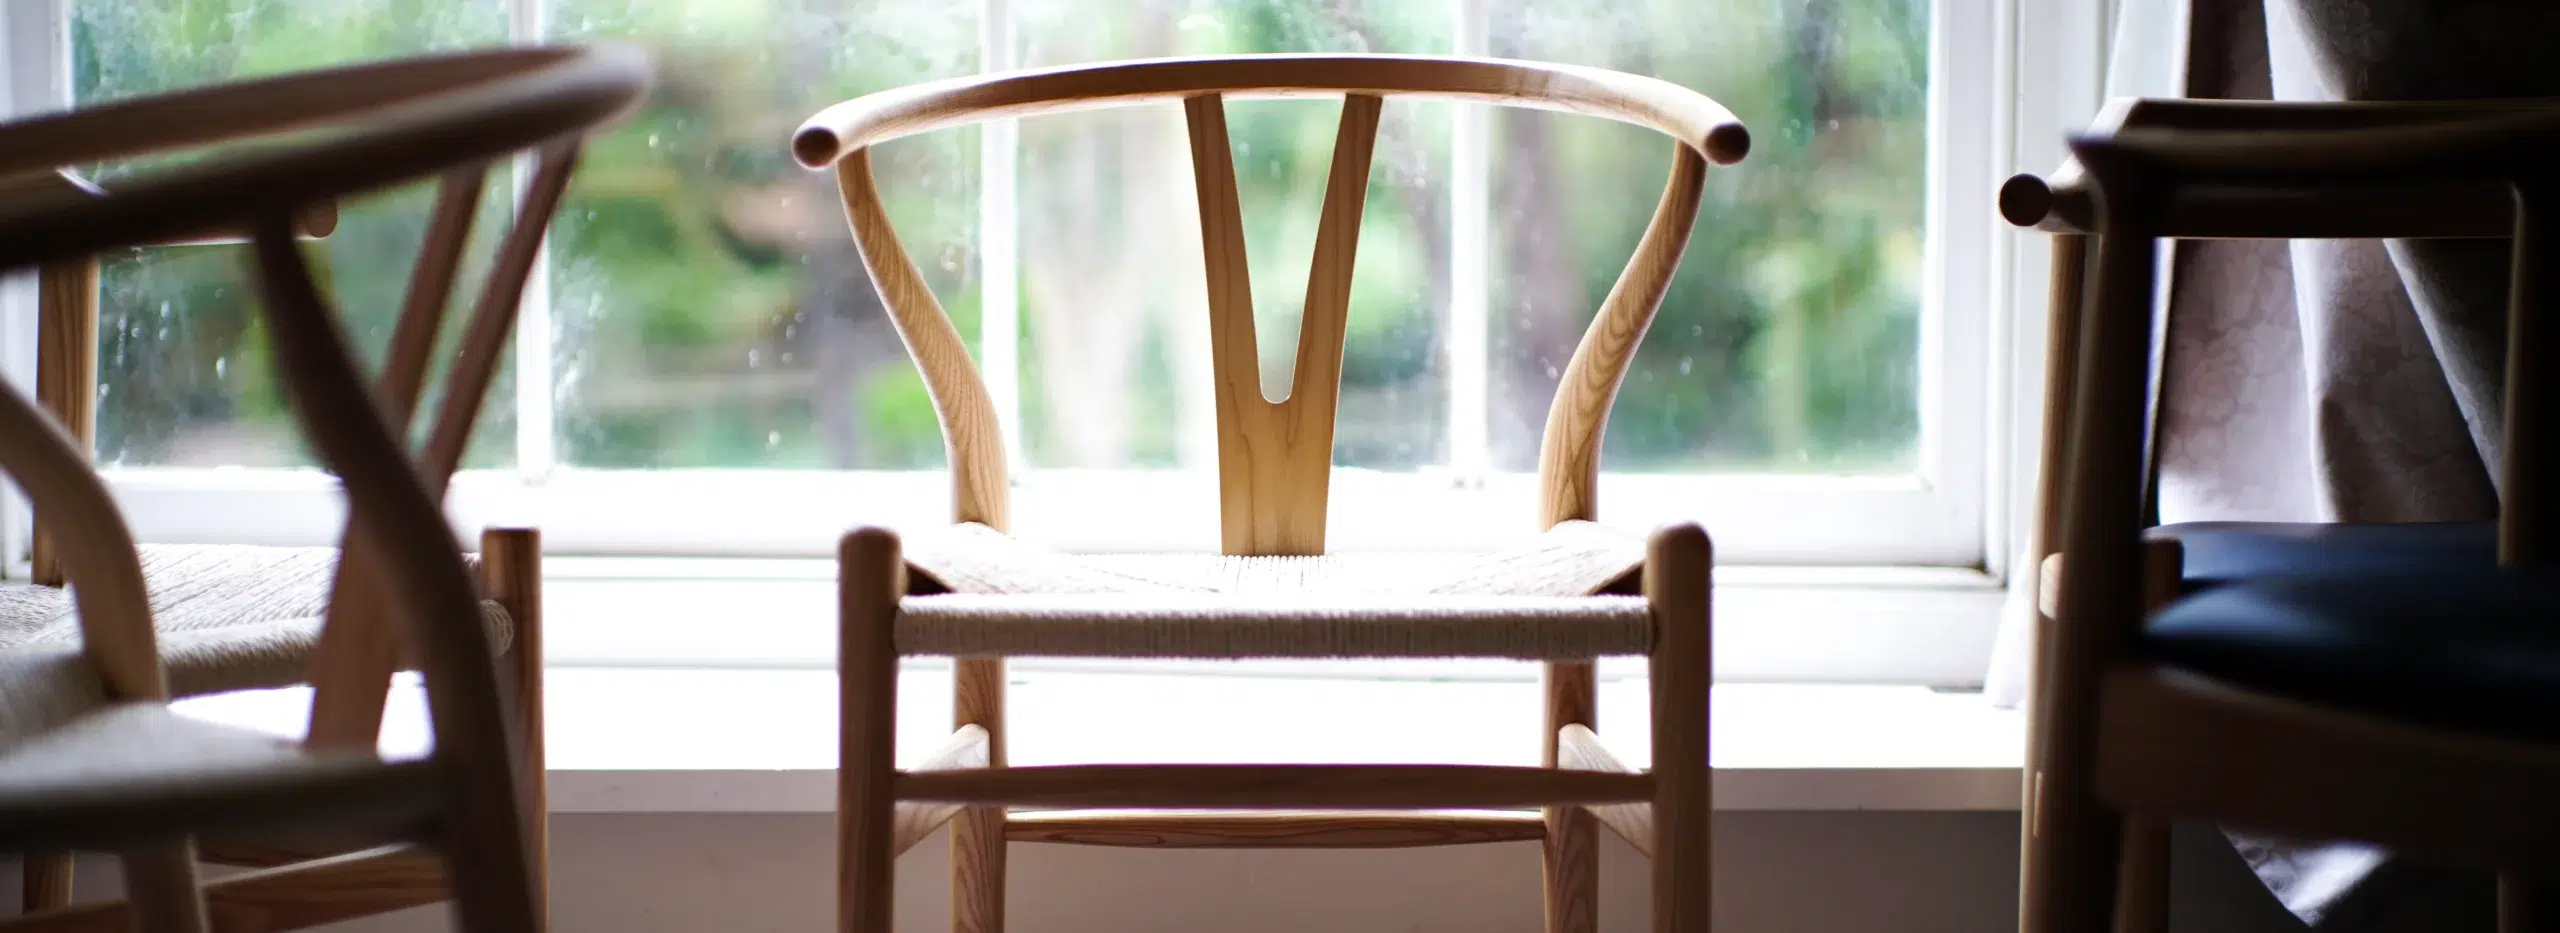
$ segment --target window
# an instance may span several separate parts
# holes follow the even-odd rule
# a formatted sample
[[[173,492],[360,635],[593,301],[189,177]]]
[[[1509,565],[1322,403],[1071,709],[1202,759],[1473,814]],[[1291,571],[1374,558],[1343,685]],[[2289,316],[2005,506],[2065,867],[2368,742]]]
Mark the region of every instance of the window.
[[[1686,517],[1706,522],[1726,563],[1995,567],[1991,431],[1994,230],[1989,225],[2000,23],[2017,0],[1432,0],[234,0],[45,0],[51,22],[8,21],[10,48],[51,57],[61,88],[11,90],[16,107],[36,109],[380,56],[501,43],[619,38],[650,46],[662,68],[659,92],[633,119],[591,145],[526,301],[514,353],[450,501],[459,522],[532,521],[565,553],[817,555],[853,523],[944,521],[943,448],[923,388],[876,303],[825,174],[792,166],[783,143],[801,118],[841,98],[939,77],[1119,58],[1270,51],[1473,53],[1594,65],[1659,76],[1714,95],[1752,124],[1756,148],[1742,166],[1716,169],[1680,274],[1619,397],[1606,440],[1603,519],[1639,526]],[[1217,538],[1204,302],[1179,108],[1160,106],[989,125],[889,143],[876,157],[894,220],[977,356],[1015,451],[1018,532],[1082,548],[1209,548]],[[1589,118],[1390,99],[1370,180],[1346,352],[1331,539],[1337,548],[1457,546],[1530,530],[1538,437],[1557,375],[1658,197],[1671,145],[1651,132]],[[108,258],[103,289],[100,454],[145,539],[325,541],[337,528],[330,481],[309,469],[273,389],[236,246],[138,250]],[[1283,382],[1336,112],[1322,101],[1232,103],[1230,116],[1269,378]],[[360,341],[379,352],[428,208],[423,188],[350,205],[337,233],[313,247]],[[514,178],[496,174],[486,209],[504,213]]]

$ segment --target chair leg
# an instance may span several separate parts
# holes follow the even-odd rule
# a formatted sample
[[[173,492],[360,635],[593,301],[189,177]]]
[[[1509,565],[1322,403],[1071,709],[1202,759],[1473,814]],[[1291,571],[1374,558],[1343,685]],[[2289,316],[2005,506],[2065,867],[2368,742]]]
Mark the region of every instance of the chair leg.
[[[539,531],[531,528],[489,528],[482,535],[482,585],[485,596],[504,607],[514,627],[510,651],[520,730],[523,775],[521,795],[526,809],[535,909],[547,919],[548,849],[547,769],[544,718],[541,547]]]
[[[1594,933],[1597,927],[1598,825],[1593,815],[1580,805],[1546,808],[1542,863],[1545,933]],[[1596,682],[1594,665],[1588,661],[1551,663],[1546,666],[1545,681],[1546,706],[1542,761],[1545,767],[1558,767],[1558,732],[1568,725],[1596,726]]]
[[[194,846],[183,840],[126,852],[121,857],[127,900],[132,905],[135,929],[144,933],[204,933],[208,929],[205,906],[198,880]]]
[[[840,933],[890,933],[893,917],[895,806],[895,712],[898,666],[893,628],[904,587],[904,568],[896,535],[883,529],[863,528],[845,537],[840,550],[840,716],[838,917]]]
[[[2166,933],[2169,898],[2169,821],[2156,816],[2141,814],[2125,815],[2117,873],[2115,915],[2115,933]],[[2146,617],[2178,598],[2182,591],[2183,547],[2175,539],[2145,540],[2142,551],[2142,598]]]
[[[2147,815],[2129,815],[2125,821],[2118,872],[2114,933],[2166,933],[2169,898],[2169,842],[2170,824],[2167,820]]]
[[[1713,545],[1696,525],[1681,525],[1658,532],[1651,541],[1644,569],[1644,587],[1657,631],[1650,667],[1654,795],[1653,909],[1655,933],[1704,933],[1711,928],[1712,773],[1709,744],[1712,662],[1711,582]]]
[[[2553,933],[2560,930],[2560,886],[2547,876],[2509,872],[2498,875],[2497,920],[2499,933]]]
[[[74,859],[70,853],[29,853],[24,856],[22,867],[22,912],[30,913],[68,906],[73,899]]]
[[[1006,809],[1001,807],[970,807],[951,820],[952,896],[952,921],[954,933],[1001,933],[1005,924],[1006,860]],[[989,768],[1007,767],[1007,733],[1005,727],[1005,664],[1001,659],[967,658],[955,661],[954,726],[976,724],[986,729],[989,736]]]

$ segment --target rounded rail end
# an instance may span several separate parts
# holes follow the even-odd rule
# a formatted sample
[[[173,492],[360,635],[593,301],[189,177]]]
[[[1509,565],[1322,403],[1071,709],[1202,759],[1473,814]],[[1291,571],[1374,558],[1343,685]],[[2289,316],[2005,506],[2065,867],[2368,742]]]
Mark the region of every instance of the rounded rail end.
[[[817,126],[804,126],[795,133],[791,145],[792,152],[796,160],[806,167],[812,169],[825,168],[838,157],[841,143],[836,133],[829,128]]]
[[[1739,122],[1726,122],[1718,125],[1708,133],[1704,141],[1704,152],[1715,164],[1730,165],[1741,161],[1750,153],[1751,139],[1748,129]]]
[[[2020,173],[2009,178],[2002,185],[1998,194],[1998,209],[2005,220],[2018,227],[2035,227],[2048,216],[2055,204],[2052,189],[2042,177],[2031,173]]]

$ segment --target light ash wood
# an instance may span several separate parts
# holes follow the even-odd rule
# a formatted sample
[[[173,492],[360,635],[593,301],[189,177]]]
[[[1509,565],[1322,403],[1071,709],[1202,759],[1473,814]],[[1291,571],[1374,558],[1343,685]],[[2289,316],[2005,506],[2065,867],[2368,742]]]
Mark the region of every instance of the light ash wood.
[[[481,587],[484,596],[505,609],[513,626],[508,679],[513,690],[521,773],[520,792],[528,822],[528,834],[537,915],[547,918],[549,836],[545,718],[542,561],[540,532],[531,528],[489,528],[481,536]]]
[[[1004,927],[1007,855],[1006,844],[1007,810],[1000,806],[965,807],[951,822],[951,904],[954,933],[1001,933]],[[1008,764],[1005,706],[1005,664],[1001,659],[965,658],[954,661],[954,727],[976,726],[988,733],[988,767],[1001,768]]]
[[[193,845],[182,838],[122,853],[119,859],[126,900],[130,904],[134,928],[145,933],[206,933],[208,927],[205,904],[200,890]]]
[[[81,452],[95,450],[95,387],[97,382],[100,266],[94,257],[46,264],[38,272],[37,385],[39,404],[57,419]],[[40,529],[45,523],[40,516],[31,545],[31,579],[40,585],[61,586],[66,581],[51,537]]]
[[[441,499],[463,455],[510,337],[525,284],[578,157],[574,142],[547,148],[517,210],[518,222],[506,233],[450,365],[441,404],[421,459],[429,488]],[[340,546],[343,557],[332,587],[332,602],[312,664],[313,718],[305,743],[313,748],[366,748],[376,742],[391,677],[399,665],[400,643],[383,616],[388,612],[363,539],[370,532],[351,521]],[[461,250],[467,238],[485,167],[447,176],[418,259],[382,379],[386,416],[405,434],[432,363]]]
[[[945,742],[923,761],[905,771],[934,771],[988,767],[991,748],[990,736],[982,726],[969,725],[958,728]],[[964,808],[955,804],[921,803],[898,803],[895,809],[891,851],[892,859],[904,853],[946,823]]]
[[[1241,210],[1221,95],[1205,94],[1185,100],[1204,249],[1219,445],[1223,550],[1229,555],[1315,555],[1324,553],[1327,494],[1353,265],[1382,101],[1374,95],[1352,94],[1345,97],[1311,263],[1290,391],[1283,401],[1268,400],[1261,387],[1252,292]]]
[[[1639,769],[1626,765],[1605,747],[1595,732],[1585,726],[1569,725],[1559,731],[1560,766],[1580,770],[1620,773],[1639,773]],[[1584,808],[1602,825],[1609,829],[1641,853],[1650,856],[1656,846],[1650,803],[1594,805]]]
[[[1656,616],[1659,639],[1650,660],[1649,679],[1652,713],[1652,809],[1655,843],[1652,853],[1654,928],[1658,933],[1703,933],[1711,927],[1712,862],[1711,841],[1713,798],[1709,737],[1712,667],[1711,577],[1713,565],[1712,544],[1703,530],[1694,524],[1669,527],[1655,534],[1649,545],[1642,586]]]
[[[1544,810],[1545,833],[1541,853],[1542,900],[1546,933],[1590,933],[1598,927],[1598,852],[1595,814],[1581,806],[1557,806]],[[1597,692],[1595,665],[1587,661],[1546,664],[1543,687],[1545,707],[1540,766],[1551,768],[1564,766],[1559,736],[1566,730],[1596,726]]]
[[[991,400],[961,338],[895,232],[874,181],[868,150],[853,150],[836,164],[837,179],[848,221],[869,275],[930,392],[944,436],[953,485],[953,521],[983,523],[1000,531],[1009,529],[1009,490],[1000,425]]]
[[[980,76],[881,92],[832,106],[804,122],[792,145],[803,165],[836,167],[840,193],[866,266],[932,395],[952,466],[955,520],[1005,527],[1007,469],[994,410],[960,339],[891,228],[869,167],[868,147],[903,136],[993,120],[1181,99],[1191,128],[1210,289],[1221,430],[1222,543],[1230,553],[1320,553],[1325,482],[1329,470],[1332,394],[1338,390],[1338,330],[1317,326],[1341,310],[1329,296],[1347,287],[1362,185],[1376,124],[1368,102],[1388,97],[1456,100],[1571,111],[1653,128],[1675,138],[1677,157],[1661,205],[1565,374],[1541,451],[1542,516],[1547,523],[1594,516],[1598,451],[1609,405],[1688,240],[1706,162],[1737,162],[1748,150],[1748,132],[1719,104],[1673,84],[1593,69],[1505,61],[1408,56],[1318,55],[1154,60]],[[1309,289],[1313,322],[1303,329],[1292,399],[1276,406],[1261,398],[1249,328],[1215,323],[1249,318],[1250,300],[1220,105],[1229,98],[1337,96],[1361,103],[1346,108],[1325,208],[1326,225]]]
[[[377,101],[420,83],[438,83],[451,100],[469,104],[379,109],[361,133],[332,135],[310,144],[262,149],[255,158],[211,159],[129,181],[110,198],[70,197],[33,198],[0,206],[0,265],[17,266],[95,254],[109,248],[158,241],[242,220],[243,204],[312,204],[342,194],[367,192],[546,143],[564,126],[594,125],[619,117],[638,101],[630,90],[648,85],[648,60],[635,48],[601,43],[593,47],[518,49],[287,76],[264,89],[231,86],[80,110],[9,124],[0,173],[91,162],[130,154],[133,146],[169,125],[175,138],[200,143],[275,132],[304,118],[283,112],[290,102],[325,98],[334,111],[374,109]],[[181,100],[200,106],[172,123],[136,122]],[[265,110],[253,119],[214,127],[213,115]],[[369,83],[386,71],[403,68],[398,80]],[[362,72],[370,81],[349,81],[349,71]],[[41,232],[20,221],[41,219]],[[480,82],[456,92],[456,81]]]
[[[381,559],[387,592],[402,609],[408,642],[419,647],[449,812],[443,843],[458,869],[452,877],[457,919],[471,930],[512,933],[539,929],[527,818],[522,809],[520,748],[484,627],[450,622],[477,618],[478,589],[460,565],[460,552],[437,503],[363,385],[333,311],[318,292],[286,218],[264,220],[254,244],[260,281],[280,365],[296,399],[295,414],[321,454],[343,478],[351,513],[368,514],[374,528],[404,531],[375,537],[372,552]]]
[[[845,933],[891,933],[896,826],[895,759],[897,660],[893,625],[907,584],[897,536],[885,529],[862,528],[844,537],[839,550],[839,606],[840,760],[838,775],[838,928]]]
[[[446,879],[441,857],[407,847],[390,847],[231,875],[202,885],[213,933],[281,933],[438,902],[446,898]],[[133,928],[132,905],[122,900],[92,902],[32,915],[0,919],[0,929],[10,933],[122,933]]]
[[[1673,277],[1695,222],[1706,169],[1705,157],[1685,145],[1676,146],[1670,180],[1628,264],[1608,294],[1562,374],[1544,429],[1540,457],[1541,521],[1547,527],[1568,520],[1596,520],[1598,466],[1607,419],[1617,391]]]
[[[819,168],[858,150],[906,136],[978,122],[1179,100],[1213,90],[1235,98],[1322,97],[1355,94],[1474,102],[1585,114],[1648,127],[1673,137],[1727,165],[1741,160],[1750,148],[1750,134],[1730,111],[1701,94],[1665,81],[1600,69],[1520,61],[1425,56],[1316,54],[1160,59],[1102,63],[967,77],[895,89],[836,104],[807,119],[792,138],[793,154],[805,165]]]
[[[1403,813],[1366,811],[1306,812],[1025,811],[1011,814],[1005,830],[1012,841],[1116,847],[1184,849],[1195,848],[1246,849],[1283,848],[1349,849],[1362,848],[1407,848],[1542,840],[1544,836],[1543,818],[1535,812],[1425,812]]]
[[[903,799],[1058,808],[1147,807],[1151,808],[1342,809],[1494,808],[1616,802],[1649,798],[1654,787],[1651,777],[1537,768],[1458,765],[1069,765],[903,774],[897,780],[897,795]]]

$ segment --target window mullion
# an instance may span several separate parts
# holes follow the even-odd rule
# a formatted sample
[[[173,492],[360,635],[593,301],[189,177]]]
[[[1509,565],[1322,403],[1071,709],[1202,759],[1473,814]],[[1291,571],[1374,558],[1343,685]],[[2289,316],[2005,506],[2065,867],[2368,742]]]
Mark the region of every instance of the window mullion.
[[[1489,429],[1489,185],[1488,106],[1461,103],[1453,108],[1451,124],[1450,297],[1448,316],[1447,366],[1450,375],[1449,422],[1450,466],[1462,481],[1475,484],[1490,472]],[[1454,53],[1463,56],[1486,56],[1489,30],[1484,0],[1453,0]]]
[[[1018,123],[1012,119],[987,122],[980,127],[979,152],[982,190],[979,201],[981,292],[980,335],[980,371],[996,413],[1008,463],[1021,464],[1019,255],[1018,248]],[[1012,19],[1009,0],[981,0],[979,63],[981,72],[999,72],[1014,66]]]
[[[517,474],[529,483],[547,479],[556,463],[554,440],[553,343],[549,273],[550,239],[545,237],[528,275],[518,311],[515,346],[517,427],[516,436]],[[507,0],[511,44],[533,44],[542,41],[548,32],[550,0]],[[536,167],[533,156],[521,155],[513,159],[510,214],[517,208]]]

